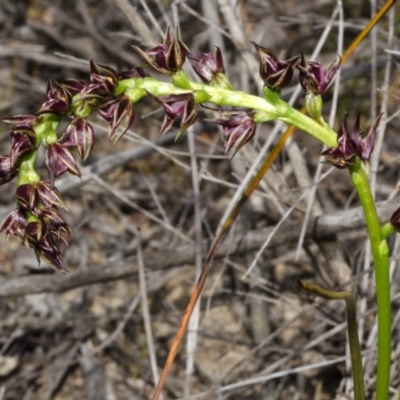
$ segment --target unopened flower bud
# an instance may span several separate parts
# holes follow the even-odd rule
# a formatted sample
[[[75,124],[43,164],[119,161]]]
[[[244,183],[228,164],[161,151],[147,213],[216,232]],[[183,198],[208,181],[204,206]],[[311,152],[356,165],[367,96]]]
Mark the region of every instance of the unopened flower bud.
[[[323,125],[324,123],[322,116],[322,108],[323,104],[322,100],[321,95],[316,95],[313,93],[308,93],[306,96],[305,102],[305,106],[308,113],[313,119]]]
[[[187,57],[193,69],[203,82],[210,84],[211,86],[218,87],[231,90],[232,87],[227,78],[225,74],[225,70],[221,50],[215,45],[213,53],[207,53],[199,54],[188,52]]]
[[[267,87],[271,89],[279,91],[290,83],[293,76],[294,68],[301,56],[297,56],[291,59],[283,61],[284,60],[278,60],[274,54],[265,48],[253,42],[251,42],[255,47],[258,53],[260,61],[260,75]]]

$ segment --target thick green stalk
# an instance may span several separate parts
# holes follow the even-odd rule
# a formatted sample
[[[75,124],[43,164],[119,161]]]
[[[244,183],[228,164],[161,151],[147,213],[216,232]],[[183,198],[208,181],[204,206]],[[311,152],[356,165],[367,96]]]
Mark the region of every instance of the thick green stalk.
[[[218,106],[239,107],[262,111],[266,113],[265,121],[270,120],[277,119],[281,120],[289,125],[293,125],[302,130],[308,133],[329,147],[337,147],[337,133],[328,127],[320,124],[311,118],[296,110],[283,100],[279,99],[273,104],[261,97],[252,95],[244,92],[213,87],[205,84],[189,81],[190,89],[185,89],[177,88],[173,83],[162,82],[149,77],[147,78],[136,78],[120,81],[115,93],[125,92],[125,96],[132,97],[132,101],[136,101],[137,97],[138,89],[144,90],[156,96],[166,96],[191,92],[205,93],[205,98],[204,102],[214,104]]]
[[[389,396],[390,372],[391,340],[391,307],[390,288],[389,265],[389,250],[386,238],[382,237],[381,230],[374,199],[371,191],[367,176],[363,168],[358,158],[350,170],[350,174],[353,184],[357,191],[365,215],[372,252],[374,262],[375,272],[377,307],[378,329],[378,346],[377,369],[376,400],[387,400]]]

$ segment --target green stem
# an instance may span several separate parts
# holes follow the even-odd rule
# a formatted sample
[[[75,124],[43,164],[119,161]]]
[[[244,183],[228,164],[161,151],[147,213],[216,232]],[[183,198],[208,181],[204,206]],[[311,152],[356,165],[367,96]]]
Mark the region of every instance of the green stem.
[[[302,289],[315,294],[321,297],[331,300],[344,300],[346,304],[346,311],[349,342],[353,374],[354,396],[354,400],[365,400],[365,393],[363,375],[363,371],[360,345],[358,335],[356,311],[356,302],[353,294],[347,291],[339,292],[330,291],[311,284],[298,281]]]
[[[39,146],[42,142],[44,140],[49,143],[54,143],[58,140],[56,132],[57,128],[61,121],[61,117],[57,115],[51,114],[45,114],[39,117],[39,121],[35,127],[36,141],[36,145]]]
[[[293,108],[287,103],[282,100],[276,105],[281,112],[279,118],[277,118],[281,120],[289,125],[293,125],[309,134],[319,141],[323,143],[328,147],[338,147],[337,137],[337,133],[328,126],[322,124]],[[284,111],[283,107],[287,108]]]
[[[36,171],[35,172],[35,167],[37,151],[35,150],[30,153],[23,156],[20,163],[19,167],[18,178],[18,186],[25,184],[34,184],[40,181],[40,177]]]
[[[387,400],[389,395],[390,373],[391,339],[391,307],[390,288],[389,265],[389,249],[386,239],[381,236],[381,230],[374,199],[369,184],[368,179],[359,159],[358,158],[350,170],[350,175],[354,186],[357,190],[366,220],[373,258],[374,262],[376,287],[378,330],[378,346],[377,369],[376,399],[383,400]]]
[[[174,84],[160,81],[153,78],[148,77],[146,78],[137,78],[120,81],[116,90],[117,93],[125,92],[125,95],[129,97],[131,93],[136,95],[138,89],[142,89],[156,96],[166,96],[191,92],[204,92],[208,95],[206,102],[221,106],[248,108],[254,110],[264,111],[269,116],[265,120],[279,119],[289,125],[293,125],[302,130],[308,133],[329,147],[337,147],[337,133],[328,127],[320,124],[311,118],[294,109],[287,103],[279,98],[273,105],[263,98],[239,91],[219,88],[200,83],[189,81],[190,89],[177,88]],[[136,101],[136,97],[131,100]]]
[[[21,157],[18,174],[18,186],[25,184],[34,184],[40,181],[41,179],[35,169],[37,153],[37,149],[44,140],[49,143],[53,143],[58,140],[56,130],[61,120],[61,117],[53,114],[45,114],[38,117],[38,122],[34,129],[35,129],[36,139],[35,143],[37,148]]]

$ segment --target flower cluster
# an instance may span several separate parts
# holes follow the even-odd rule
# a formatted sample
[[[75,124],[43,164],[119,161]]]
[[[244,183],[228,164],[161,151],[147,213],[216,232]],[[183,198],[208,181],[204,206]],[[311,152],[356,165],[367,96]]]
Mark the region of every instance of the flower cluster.
[[[137,69],[118,74],[110,68],[91,64],[90,78],[86,81],[76,80],[67,80],[61,83],[52,81],[48,84],[46,99],[40,108],[32,115],[20,115],[3,120],[13,125],[10,131],[12,147],[9,155],[0,156],[0,184],[6,183],[18,176],[18,186],[16,192],[16,209],[9,214],[0,226],[0,233],[16,236],[33,249],[39,261],[43,259],[61,271],[67,270],[61,256],[60,243],[67,243],[71,230],[58,211],[66,207],[55,185],[55,179],[68,172],[79,177],[81,173],[73,153],[74,149],[83,161],[87,159],[92,149],[94,141],[94,131],[87,118],[93,108],[109,123],[109,138],[115,142],[132,125],[134,118],[132,103],[127,97],[115,94],[116,87],[120,79],[144,76],[143,70]],[[42,180],[34,168],[38,149],[42,144],[45,148],[45,161],[49,176],[48,180]],[[61,120],[66,117],[72,118],[64,131],[58,136],[57,129]],[[122,132],[117,133],[119,126],[123,126]]]
[[[10,213],[0,227],[0,233],[17,236],[33,248],[38,259],[42,258],[62,271],[66,270],[59,248],[59,242],[64,239],[62,235],[69,234],[71,230],[57,211],[60,208],[66,208],[58,191],[50,181],[41,181],[32,166],[31,162],[35,157],[38,145],[38,136],[35,130],[40,118],[40,110],[37,115],[21,116],[6,119],[5,121],[14,125],[10,132],[12,140],[12,146],[10,155],[1,157],[0,167],[1,185],[9,181],[19,174],[20,181],[16,193],[17,208]],[[40,109],[56,109],[65,107],[61,95],[57,92],[50,91],[48,98]]]
[[[224,62],[220,49],[216,46],[212,53],[197,54],[190,51],[181,40],[168,29],[162,43],[147,51],[133,47],[144,60],[144,66],[149,66],[159,73],[169,76],[173,84],[166,84],[146,74],[142,68],[133,68],[128,71],[118,72],[107,66],[90,63],[90,73],[87,80],[50,81],[47,87],[47,98],[33,115],[21,115],[4,120],[12,125],[10,132],[12,145],[10,153],[0,157],[0,185],[8,182],[17,176],[16,209],[10,213],[0,227],[0,233],[17,236],[35,251],[38,260],[44,259],[61,271],[67,270],[61,256],[60,243],[67,243],[71,230],[60,214],[60,209],[66,207],[55,185],[55,179],[66,173],[80,177],[79,164],[75,158],[77,154],[82,161],[87,160],[92,150],[95,138],[94,130],[88,119],[93,110],[109,125],[109,139],[115,143],[126,133],[135,120],[134,103],[146,95],[162,106],[164,113],[161,134],[166,132],[179,120],[178,136],[196,121],[198,113],[198,105],[209,102],[221,106],[228,105],[226,100],[235,95],[233,88],[225,74]],[[260,75],[268,89],[275,94],[290,83],[296,67],[300,70],[300,83],[306,91],[321,94],[328,89],[336,74],[339,63],[327,68],[316,62],[306,63],[303,55],[284,61],[279,60],[267,49],[253,43],[258,53],[260,61]],[[247,103],[247,110],[218,110],[222,117],[208,120],[223,127],[225,137],[225,152],[234,154],[253,137],[257,123],[277,118],[275,104],[267,99],[267,110],[252,109]],[[43,180],[35,170],[37,152],[41,146],[45,147],[45,161],[49,177]],[[203,84],[191,82],[182,69],[187,59]],[[330,156],[339,162],[349,163],[352,157],[347,154],[341,155],[332,150]],[[348,133],[341,133],[341,141],[351,142],[355,152],[359,151],[355,137],[347,138]],[[59,132],[60,122],[65,118],[70,119],[64,131]]]

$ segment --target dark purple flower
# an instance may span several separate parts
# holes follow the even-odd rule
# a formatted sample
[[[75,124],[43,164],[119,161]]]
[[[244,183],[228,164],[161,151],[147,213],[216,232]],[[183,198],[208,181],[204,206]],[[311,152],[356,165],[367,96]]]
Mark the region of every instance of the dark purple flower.
[[[51,188],[50,182],[41,181],[34,184],[23,184],[19,186],[16,191],[16,199],[20,208],[24,209],[37,216],[41,215],[43,211],[52,207],[59,208],[67,208],[63,201],[60,193],[55,187]]]
[[[60,193],[55,186],[52,187],[50,182],[45,181],[41,181],[37,183],[36,182],[35,187],[40,205],[45,209],[49,209],[53,207],[57,208],[61,208],[68,209],[64,202]]]
[[[258,53],[260,62],[260,75],[266,86],[271,89],[280,90],[290,84],[291,80],[293,76],[294,68],[301,56],[297,56],[285,61],[278,60],[274,54],[267,49],[253,42],[251,42],[255,47]]]
[[[81,91],[83,99],[95,99],[106,100],[113,97],[115,89],[118,83],[118,73],[113,69],[109,67],[101,65],[96,64],[92,61],[90,61],[90,81],[88,85]]]
[[[187,57],[192,67],[196,73],[201,79],[204,83],[209,83],[220,73],[224,74],[225,70],[221,50],[215,45],[213,53],[208,53],[198,54],[190,52],[187,53]]]
[[[132,46],[145,60],[149,65],[159,72],[165,74],[172,74],[180,71],[185,61],[186,55],[188,51],[187,47],[177,38],[175,38],[171,32],[170,28],[168,28],[164,37],[163,43],[145,52],[136,46]]]
[[[55,178],[63,174],[68,171],[69,172],[80,177],[81,175],[75,160],[73,156],[67,147],[63,145],[58,143],[48,145],[45,155],[46,165],[49,173],[50,179],[50,184],[53,188]]]
[[[98,111],[101,117],[105,119],[109,125],[109,139],[115,143],[122,137],[131,126],[134,122],[135,116],[133,105],[131,101],[128,97],[122,96],[115,99],[111,99],[103,103],[98,107]],[[121,125],[124,128],[118,133],[118,129]]]
[[[305,93],[307,94],[311,93],[315,95],[321,95],[325,93],[329,88],[333,82],[340,67],[341,61],[340,55],[338,61],[330,64],[327,68],[318,61],[314,62],[311,61],[306,63],[305,60],[304,55],[302,52],[301,60],[300,64],[295,65],[300,70],[299,77],[300,83]]]
[[[27,126],[16,126],[10,131],[12,147],[11,146],[10,160],[13,167],[15,167],[18,159],[22,156],[31,152],[36,148],[36,135],[34,131],[31,127]]]
[[[34,249],[37,258],[39,263],[41,258],[58,269],[62,272],[67,272],[67,269],[62,259],[57,241],[60,240],[52,232],[47,225],[40,221],[35,221],[27,224],[25,231],[25,239],[30,247]]]
[[[352,133],[350,134],[347,127],[347,114],[345,114],[338,135],[338,148],[330,148],[321,154],[327,156],[326,162],[328,162],[339,168],[345,168],[353,165],[356,157],[359,157],[361,161],[368,162],[373,149],[377,129],[382,113],[377,117],[371,127],[367,135],[364,136],[360,130],[360,118],[358,114]]]
[[[173,123],[174,119],[181,116],[180,130],[177,135],[177,137],[186,129],[195,122],[197,115],[196,101],[192,93],[183,93],[185,94],[180,94],[161,97],[149,95],[152,97],[164,107],[165,115],[160,133],[162,135],[170,129]]]
[[[59,249],[54,245],[52,248],[47,242],[43,242],[39,247],[34,248],[36,256],[39,262],[40,258],[41,258],[61,272],[63,273],[67,273],[68,269],[65,264],[63,260]],[[51,250],[47,250],[48,247]]]
[[[48,234],[49,233],[47,227],[46,229],[46,225],[39,221],[34,221],[28,223],[25,229],[25,238],[30,246],[31,247],[33,247],[39,244]]]
[[[360,129],[360,117],[358,114],[356,121],[354,128],[353,127],[352,139],[354,143],[357,156],[363,161],[368,161],[373,150],[378,126],[383,113],[381,113],[375,120],[372,125],[367,135],[363,135],[363,133]]]
[[[43,211],[44,212],[40,215],[41,220],[56,237],[60,237],[61,232],[68,233],[68,234],[72,233],[72,230],[67,224],[57,211],[51,208]]]
[[[38,199],[37,192],[34,185],[30,184],[23,184],[18,186],[16,192],[16,199],[19,207],[25,210],[30,211],[34,213],[38,206]]]
[[[67,244],[66,240],[61,234],[69,235],[72,231],[59,214],[53,209],[45,209],[40,216],[40,220],[32,221],[28,222],[25,211],[20,208],[11,212],[6,218],[0,227],[0,233],[6,233],[6,235],[13,235],[18,237],[28,244],[34,250],[39,263],[41,258],[47,261],[47,262],[63,272],[67,271],[66,267],[62,260],[59,245],[63,242]]]
[[[92,149],[94,141],[94,131],[92,127],[89,122],[85,118],[77,117],[69,124],[59,142],[61,144],[67,147],[76,147],[78,153],[82,160],[86,160],[90,153]]]
[[[12,147],[11,145],[10,161],[12,169],[16,169],[18,158],[33,151],[36,147],[36,134],[34,130],[34,126],[38,117],[31,115],[18,115],[16,116],[3,119],[4,122],[16,125],[10,130],[11,141]],[[4,169],[7,166],[3,165]],[[9,162],[6,160],[2,160],[4,161]],[[0,181],[1,183],[1,176]]]
[[[25,234],[25,228],[27,224],[27,220],[24,212],[20,209],[15,209],[7,216],[0,227],[0,233],[6,233],[6,236],[11,235],[19,237],[21,239],[23,239]]]
[[[42,105],[36,112],[37,115],[48,113],[59,115],[65,114],[68,110],[71,104],[72,100],[72,94],[65,88],[56,81],[54,80],[48,82],[47,87],[47,99]]]
[[[9,156],[3,155],[5,156],[0,156],[0,185],[4,184],[10,181],[17,175],[17,171],[12,162],[10,156]]]
[[[253,112],[239,111],[230,111],[228,112],[224,112],[224,118],[213,119],[208,121],[222,126],[226,137],[224,146],[226,155],[227,154],[234,148],[233,157],[239,149],[243,146],[254,136],[256,124],[254,120],[254,116]]]

